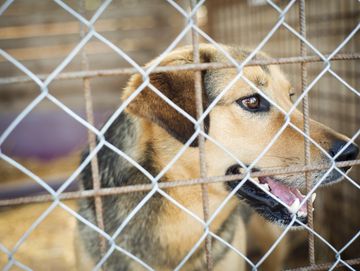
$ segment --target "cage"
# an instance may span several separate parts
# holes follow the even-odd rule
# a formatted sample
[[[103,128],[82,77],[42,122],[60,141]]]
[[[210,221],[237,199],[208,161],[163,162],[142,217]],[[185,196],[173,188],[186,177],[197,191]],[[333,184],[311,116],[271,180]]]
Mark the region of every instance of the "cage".
[[[96,130],[88,128],[92,126],[99,130],[122,105],[120,96],[130,75],[136,73],[147,62],[182,45],[198,46],[196,41],[218,44],[232,44],[246,48],[250,52],[260,49],[272,56],[266,65],[280,65],[294,86],[296,101],[309,84],[308,99],[309,113],[312,118],[350,137],[360,146],[359,130],[360,114],[358,70],[359,66],[359,24],[360,6],[356,0],[339,1],[313,0],[304,1],[226,0],[191,1],[129,0],[102,1],[98,0],[64,0],[46,1],[6,0],[0,7],[0,133],[0,174],[0,266],[5,270],[76,270],[76,256],[73,249],[77,207],[76,200],[84,196],[75,180],[79,170],[81,152],[86,148],[95,149]],[[359,179],[360,175],[359,160],[353,160],[353,169],[342,183],[317,191],[318,198],[312,227],[316,233],[334,247],[337,253],[319,238],[304,231],[288,232],[279,242],[288,244],[283,269],[306,270],[324,270],[334,268],[355,270],[360,262],[359,258]],[[247,255],[254,264],[247,267],[254,270],[264,268],[255,264],[265,258],[256,241],[250,239]],[[277,248],[271,243],[265,249],[271,252]],[[202,176],[205,183],[211,179]],[[302,99],[297,107],[302,108]]]

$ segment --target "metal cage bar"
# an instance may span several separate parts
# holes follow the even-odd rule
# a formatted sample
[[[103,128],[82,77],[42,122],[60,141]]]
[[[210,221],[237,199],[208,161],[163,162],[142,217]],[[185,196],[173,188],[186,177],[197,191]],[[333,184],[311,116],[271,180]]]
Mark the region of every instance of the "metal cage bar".
[[[309,119],[308,94],[312,87],[325,73],[329,73],[360,98],[360,92],[352,87],[331,69],[331,61],[360,60],[360,54],[339,54],[339,52],[360,28],[360,23],[330,55],[323,55],[306,39],[305,0],[299,0],[300,33],[285,22],[285,16],[296,1],[292,0],[282,9],[270,0],[266,2],[279,13],[279,18],[272,29],[243,63],[238,63],[233,59],[209,36],[198,27],[196,15],[199,9],[205,1],[190,0],[190,11],[188,12],[172,0],[167,1],[188,21],[183,30],[164,52],[157,62],[148,68],[141,67],[117,46],[96,31],[94,24],[110,4],[111,0],[104,1],[89,20],[61,0],[53,0],[57,5],[79,21],[83,27],[88,27],[87,32],[81,29],[81,41],[57,67],[52,73],[35,75],[22,64],[0,48],[0,55],[24,72],[26,76],[0,78],[0,85],[34,81],[40,89],[40,94],[32,102],[11,124],[0,137],[0,146],[19,123],[45,98],[51,101],[87,128],[89,132],[90,153],[76,170],[57,191],[48,186],[43,180],[0,151],[1,158],[20,170],[47,190],[49,194],[30,197],[24,197],[0,201],[0,207],[39,202],[52,202],[51,206],[42,214],[19,240],[11,251],[0,244],[1,251],[8,255],[9,260],[4,269],[9,270],[15,265],[25,270],[32,270],[13,257],[28,236],[57,205],[100,234],[103,255],[94,270],[99,270],[115,250],[125,254],[148,270],[154,269],[136,256],[115,244],[115,239],[131,219],[154,194],[158,192],[184,211],[198,220],[204,228],[204,234],[174,270],[180,270],[202,242],[205,244],[207,270],[213,270],[213,264],[211,243],[213,239],[219,240],[242,257],[256,270],[275,248],[295,221],[302,224],[295,215],[283,233],[264,256],[255,264],[209,229],[212,221],[221,210],[222,206],[218,207],[214,214],[210,216],[209,209],[208,184],[243,179],[235,190],[238,190],[245,181],[252,181],[253,177],[298,173],[304,173],[306,177],[311,171],[328,170],[316,187],[311,187],[307,176],[307,195],[301,204],[305,204],[308,198],[330,171],[334,169],[343,174],[346,180],[360,190],[359,184],[340,171],[341,167],[360,165],[360,159],[343,162],[335,162],[336,157],[345,150],[346,146],[334,157],[330,157],[309,135]],[[208,177],[206,171],[204,140],[209,139],[223,149],[227,154],[232,155],[230,151],[204,133],[203,121],[220,98],[216,100],[204,111],[202,105],[201,70],[235,68],[239,71],[236,79],[242,79],[277,108],[278,106],[247,79],[243,74],[243,67],[258,65],[279,65],[301,62],[302,94],[289,112],[282,112],[285,118],[284,124],[270,143],[249,167],[245,167],[245,173],[229,176]],[[146,85],[195,125],[196,132],[168,165],[157,176],[153,176],[119,149],[107,142],[103,135],[114,120]],[[135,92],[113,115],[100,131],[94,127],[90,82],[90,78],[139,73],[143,76],[144,82]],[[251,172],[253,166],[275,142],[277,136],[289,125],[305,137],[305,165],[301,167],[287,167]],[[197,118],[194,119],[165,96],[149,82],[149,74],[157,72],[179,71],[194,70]],[[97,163],[97,153],[102,146],[107,146],[136,167],[148,177],[152,184],[132,185],[113,188],[101,188],[100,183],[99,171]],[[359,258],[348,260],[341,259],[341,252],[359,236],[354,236],[342,249],[337,250],[314,230],[311,213],[312,205],[308,202],[309,226],[303,225],[309,231],[309,242],[310,266],[290,270],[320,270],[342,266],[354,270],[350,265],[360,264]],[[92,38],[96,38],[110,47],[131,64],[133,68],[98,70],[90,70],[86,55],[82,53],[83,63],[83,71],[63,72],[63,70],[88,42]],[[102,197],[137,191],[148,191],[145,197],[122,223],[111,237],[104,231],[104,223],[102,215]],[[82,79],[87,111],[87,119],[83,120],[61,102],[48,92],[48,85],[55,80],[78,79]],[[265,45],[281,25],[300,40],[300,56],[262,60],[253,59],[256,53]],[[192,142],[198,138],[199,142],[200,178],[188,180],[174,180],[170,182],[158,183],[161,178]],[[195,185],[202,185],[203,219],[198,217],[168,195],[164,189],[169,188]],[[171,51],[190,30],[192,34],[193,64],[162,67],[158,66],[167,53]],[[88,221],[62,203],[63,200],[84,198],[93,196],[96,207],[97,225]],[[199,50],[199,36],[211,43],[229,59],[230,64],[214,63],[200,63]],[[73,192],[63,192],[89,163],[93,170],[93,189]],[[336,259],[335,263],[315,264],[314,236],[316,236],[335,253]],[[319,148],[331,160],[331,164],[310,165],[310,142]],[[326,64],[318,77],[308,84],[306,76],[306,63],[319,62]],[[301,101],[303,102],[304,124],[304,131],[300,130],[291,123],[290,115]],[[7,0],[0,8],[0,16],[10,7],[14,0]],[[315,55],[307,55],[306,46],[312,49]],[[230,83],[219,96],[224,95],[234,82]],[[359,129],[348,144],[354,141],[360,133]],[[100,139],[96,143],[95,134]],[[285,206],[280,200],[275,199]]]

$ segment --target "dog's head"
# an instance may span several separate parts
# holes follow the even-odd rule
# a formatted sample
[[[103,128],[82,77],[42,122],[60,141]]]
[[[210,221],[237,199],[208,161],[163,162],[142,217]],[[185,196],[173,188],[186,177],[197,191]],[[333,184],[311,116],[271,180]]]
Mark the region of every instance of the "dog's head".
[[[295,127],[288,125],[283,127],[286,121],[284,114],[271,102],[274,102],[287,113],[293,106],[291,99],[293,88],[277,65],[264,66],[245,66],[242,74],[264,93],[266,97],[261,95],[242,79],[236,81],[221,98],[204,121],[205,132],[245,164],[249,165],[267,148],[267,150],[255,166],[257,170],[274,167],[299,166],[304,165],[304,136],[295,129],[303,130],[303,114],[296,108],[290,115],[291,122]],[[268,219],[287,225],[291,220],[292,215],[296,210],[299,218],[306,222],[306,204],[299,208],[299,204],[304,197],[299,190],[305,188],[305,175],[301,173],[254,178],[259,185],[246,181],[237,194]],[[131,113],[141,117],[165,129],[170,138],[175,138],[180,144],[185,144],[195,132],[194,124],[166,102],[150,88],[146,86],[126,109]],[[193,71],[172,71],[150,74],[150,83],[164,95],[196,120],[196,104]],[[333,157],[341,150],[341,154],[336,157],[336,161],[345,161],[355,159],[358,153],[358,147],[351,143],[345,148],[348,138],[313,120],[310,120],[310,137]],[[202,98],[205,110],[239,73],[233,68],[207,70],[202,72]],[[207,140],[205,144],[207,169],[210,175],[236,174],[241,172],[241,166],[234,163],[234,159],[220,148]],[[177,65],[193,63],[192,47],[183,47],[172,52],[161,62],[161,66]],[[200,47],[200,59],[202,63],[212,62],[229,63],[225,56],[211,45],[203,44]],[[329,157],[312,143],[310,148],[311,164],[329,163]],[[143,82],[141,75],[133,75],[123,95],[123,99],[128,98]],[[249,53],[233,47],[222,46],[237,61],[243,61]],[[321,184],[329,184],[340,180],[343,175],[336,170],[332,170],[323,180]],[[327,170],[322,170],[309,174],[314,184],[319,182]],[[223,185],[224,192],[235,186],[241,180]],[[268,191],[289,207],[285,207],[270,196],[264,190]],[[198,142],[196,138],[191,144],[189,148],[198,148]],[[257,54],[256,59],[267,58],[266,54]],[[342,168],[343,173],[350,168]]]

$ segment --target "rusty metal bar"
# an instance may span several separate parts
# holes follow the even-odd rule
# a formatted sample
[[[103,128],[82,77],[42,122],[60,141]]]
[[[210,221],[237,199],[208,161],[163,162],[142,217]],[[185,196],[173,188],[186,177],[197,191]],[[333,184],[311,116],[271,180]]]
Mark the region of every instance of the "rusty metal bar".
[[[91,125],[94,126],[95,121],[94,120],[93,105],[91,89],[91,82],[89,77],[83,77],[83,87],[85,104],[86,118],[87,122]],[[91,172],[93,187],[93,191],[98,192],[101,188],[101,186],[99,170],[97,154],[95,154],[91,160]],[[103,208],[102,199],[100,195],[94,194],[95,211],[96,221],[98,227],[103,231],[105,230],[103,215]],[[81,60],[82,70],[87,71],[90,69],[89,60],[84,47],[81,53]],[[92,152],[96,147],[96,138],[94,133],[88,129],[88,133],[89,151]],[[106,241],[104,237],[100,235],[99,237],[101,254],[104,255],[106,251]],[[80,0],[79,3],[80,13],[85,17],[85,4],[84,0]],[[80,22],[80,37],[84,38],[85,34],[84,27]]]
[[[309,138],[310,134],[309,115],[309,97],[306,93],[302,101],[303,110],[304,134],[304,148],[305,164],[306,166],[310,164],[311,160],[310,143]],[[300,33],[306,40],[306,13],[305,0],[299,0],[299,21]],[[310,265],[315,265],[315,254],[314,241],[315,243],[314,235],[310,230],[308,233],[308,243],[309,259]],[[301,89],[303,93],[306,90],[307,86],[307,63],[303,62],[305,63],[301,63]],[[308,225],[312,230],[314,228],[313,213],[313,205],[310,199],[307,203]],[[309,172],[304,172],[305,176],[306,184],[306,193],[308,193],[312,190],[311,173]],[[307,53],[307,49],[305,43],[300,39],[300,53],[302,57],[306,57]]]
[[[121,68],[117,69],[110,69],[86,71],[63,72],[53,79],[56,80],[62,80],[81,79],[85,77],[89,78],[98,77],[106,77],[122,75],[130,75],[139,72],[134,68]],[[324,62],[321,58],[315,55],[311,56],[298,56],[282,58],[273,58],[261,60],[253,60],[248,62],[245,66],[268,65],[277,65],[301,63]],[[207,63],[191,64],[172,66],[164,66],[153,69],[151,73],[167,72],[174,71],[220,69],[231,68],[235,65],[228,63],[216,63]],[[27,76],[16,76],[10,77],[0,78],[0,85],[18,83],[32,82],[32,79]],[[360,53],[354,53],[352,54],[336,54],[330,61],[355,60],[360,60]],[[38,74],[38,79],[45,80],[48,76],[48,74]],[[327,57],[330,55],[324,55]]]
[[[324,263],[322,264],[317,264],[309,266],[302,267],[291,269],[287,269],[284,271],[307,271],[324,270],[328,269],[335,263]],[[354,266],[355,265],[360,265],[360,258],[354,258],[356,259],[345,260],[343,261],[350,265]],[[344,266],[344,264],[340,262],[339,262],[337,266],[334,268],[336,269]]]
[[[101,188],[96,192],[93,190],[89,190],[73,192],[63,192],[57,197],[61,200],[78,199],[78,198],[93,197],[96,195],[104,196],[136,192],[148,191],[153,188],[153,184],[142,184],[140,185],[130,185],[121,187],[109,188]],[[244,178],[247,174],[240,174],[236,175],[229,175],[192,179],[171,181],[157,184],[162,189],[186,186],[191,186],[206,183],[212,183],[225,182],[237,180]],[[332,164],[320,164],[322,165],[295,166],[276,168],[258,171],[250,173],[250,177],[272,176],[314,171],[328,169]],[[54,200],[54,198],[50,195],[40,195],[42,196],[25,197],[15,198],[17,199],[0,200],[0,207],[30,203],[47,202]],[[335,163],[337,168],[360,165],[360,159]]]
[[[196,109],[197,120],[202,116],[203,112],[202,89],[202,75],[200,70],[196,70],[194,73],[194,78]],[[203,134],[200,133],[198,137],[199,150],[199,154],[200,178],[206,178],[207,174],[206,164],[205,147],[205,140]],[[204,183],[202,185],[201,183],[202,200],[204,221],[207,222],[209,218],[209,205],[208,184]],[[192,35],[193,57],[193,64],[199,64],[200,62],[199,37],[197,32],[192,27]],[[212,249],[212,245],[211,236],[207,235],[205,239],[205,249],[207,269],[209,271],[213,269]],[[197,26],[197,13],[195,13],[191,19],[193,24]],[[196,5],[196,0],[190,0],[190,5],[192,10]],[[202,120],[199,125],[201,131],[204,131],[204,124]],[[205,232],[207,230],[204,228]]]

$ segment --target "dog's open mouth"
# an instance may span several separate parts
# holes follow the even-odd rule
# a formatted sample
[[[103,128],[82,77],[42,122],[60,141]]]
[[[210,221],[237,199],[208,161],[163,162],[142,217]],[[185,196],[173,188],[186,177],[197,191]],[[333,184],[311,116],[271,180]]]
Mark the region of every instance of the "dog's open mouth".
[[[294,214],[296,214],[298,220],[303,223],[307,223],[307,208],[305,202],[300,208],[300,204],[305,197],[298,189],[286,185],[272,177],[261,177],[255,178],[254,176],[254,181],[258,183],[259,186],[263,188],[263,190],[249,180],[246,181],[237,192],[237,196],[244,200],[259,213],[267,219],[287,226],[292,220]],[[241,167],[238,165],[234,165],[229,168],[226,173],[228,175],[241,174]],[[242,180],[237,180],[235,181],[228,182],[228,186],[233,190]],[[286,205],[286,207],[268,194],[270,193]],[[315,192],[311,197],[312,203],[315,199]],[[295,221],[294,226],[299,226],[299,223]]]

